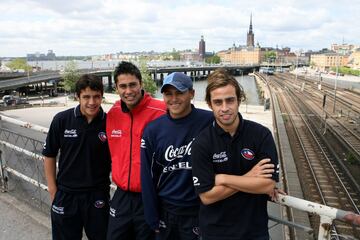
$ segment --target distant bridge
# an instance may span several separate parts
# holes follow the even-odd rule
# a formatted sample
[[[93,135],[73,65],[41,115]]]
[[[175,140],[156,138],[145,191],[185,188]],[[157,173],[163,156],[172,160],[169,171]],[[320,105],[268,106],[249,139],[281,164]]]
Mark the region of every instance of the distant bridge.
[[[41,74],[28,76],[24,77],[12,78],[0,81],[0,90],[14,90],[21,87],[32,85],[40,83],[52,83],[60,81],[62,78],[59,72],[49,72]]]
[[[229,70],[234,75],[246,74],[259,69],[260,65],[207,65],[203,66],[181,66],[173,67],[169,66],[161,67],[149,67],[148,70],[154,80],[160,85],[165,76],[173,72],[182,72],[190,76],[195,80],[198,79],[205,78],[214,70],[221,67]],[[48,71],[46,72],[40,72],[27,76],[22,74],[23,77],[18,77],[19,73],[9,74],[7,78],[0,80],[0,90],[3,91],[17,90],[26,93],[29,86],[36,86],[41,92],[45,87],[45,92],[51,88],[56,92],[58,82],[62,80],[62,76],[59,71]],[[91,73],[104,78],[107,78],[108,89],[113,89],[113,69],[81,69],[80,74]]]
[[[218,68],[224,68],[230,71],[234,75],[239,75],[249,73],[259,69],[260,65],[205,65],[203,66],[177,66],[173,67],[169,66],[163,67],[149,67],[148,70],[152,76],[154,80],[161,83],[164,78],[164,74],[169,74],[173,72],[182,72],[193,77],[198,79],[205,78],[213,71]]]

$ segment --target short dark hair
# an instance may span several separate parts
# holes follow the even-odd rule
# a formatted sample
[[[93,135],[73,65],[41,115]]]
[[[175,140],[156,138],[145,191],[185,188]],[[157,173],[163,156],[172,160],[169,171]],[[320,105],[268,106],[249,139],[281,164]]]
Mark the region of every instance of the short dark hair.
[[[116,69],[115,67],[114,76],[115,83],[116,85],[118,80],[117,78],[119,75],[124,74],[128,74],[133,75],[138,79],[140,83],[142,82],[142,78],[140,70],[137,67],[137,66],[130,62],[122,61],[117,65]]]
[[[101,78],[93,74],[83,74],[76,83],[75,86],[75,90],[77,97],[80,97],[80,92],[88,87],[92,90],[95,91],[100,91],[102,96],[104,92],[104,88]]]
[[[240,103],[246,99],[245,93],[242,86],[238,83],[238,82],[226,69],[222,68],[218,68],[207,77],[208,84],[206,88],[206,94],[205,99],[208,104],[211,105],[211,97],[210,92],[218,88],[224,87],[228,85],[232,85],[235,89],[236,94],[237,98]]]

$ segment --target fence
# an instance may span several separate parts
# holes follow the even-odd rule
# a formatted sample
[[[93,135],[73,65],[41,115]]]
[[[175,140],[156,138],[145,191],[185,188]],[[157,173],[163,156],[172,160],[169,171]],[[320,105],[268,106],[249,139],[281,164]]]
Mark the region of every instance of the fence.
[[[43,162],[43,158],[41,154],[42,148],[48,129],[43,127],[24,122],[4,116],[0,116],[0,188],[4,191],[8,191],[20,198],[25,199],[28,203],[37,207],[43,211],[48,211],[50,207],[50,203],[44,173]],[[301,229],[318,239],[355,239],[350,236],[336,236],[331,233],[331,225],[334,219],[351,224],[360,226],[360,215],[297,198],[285,195],[280,195],[277,203],[286,206],[308,212],[312,214],[316,214],[320,216],[320,224],[319,231],[316,235],[311,228],[281,219],[270,216],[270,219],[280,224],[284,224],[289,227]],[[19,133],[21,129],[22,134]]]

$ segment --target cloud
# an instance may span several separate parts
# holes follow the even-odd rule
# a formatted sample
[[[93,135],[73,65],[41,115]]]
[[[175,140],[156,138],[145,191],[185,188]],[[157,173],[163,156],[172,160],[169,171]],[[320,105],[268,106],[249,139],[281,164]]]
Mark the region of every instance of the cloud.
[[[359,45],[360,31],[357,25],[359,18],[357,11],[360,7],[360,2],[353,0],[345,0],[340,4],[334,0],[324,2],[284,0],[275,0],[270,2],[263,0],[254,1],[246,0],[242,1],[230,0],[200,0],[196,1],[184,0],[162,0],[156,1],[134,0],[130,1],[118,0],[91,1],[83,0],[74,1],[66,0],[61,1],[53,0],[27,0],[21,1],[10,0],[0,2],[0,27],[1,31],[0,40],[0,57],[9,56],[24,56],[28,53],[37,52],[45,52],[49,49],[53,49],[57,55],[85,55],[111,53],[122,51],[142,51],[146,50],[165,51],[197,48],[200,36],[204,35],[208,51],[216,51],[229,48],[233,43],[244,46],[249,25],[250,16],[252,12],[255,41],[264,46],[284,46],[314,50],[328,47],[335,42],[340,43],[344,37],[345,42]]]

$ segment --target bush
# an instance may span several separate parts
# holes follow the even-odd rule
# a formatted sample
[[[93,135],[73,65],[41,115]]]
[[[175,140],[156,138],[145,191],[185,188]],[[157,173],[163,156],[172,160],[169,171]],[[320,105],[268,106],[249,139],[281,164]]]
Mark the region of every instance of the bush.
[[[77,68],[76,62],[72,61],[68,63],[67,63],[65,67],[64,71],[62,74],[62,76],[64,80],[64,89],[67,91],[71,92],[75,92],[75,84],[80,77],[80,74]]]
[[[351,164],[354,165],[359,164],[358,160],[356,158],[353,153],[349,152],[346,157],[347,161]]]
[[[359,76],[360,74],[360,70],[350,69],[352,68],[346,67],[339,67],[338,70],[339,73],[347,74],[348,75],[352,75]],[[336,72],[336,67],[334,67],[333,66],[332,71]]]
[[[142,60],[140,60],[140,64],[139,69],[141,73],[142,77],[143,88],[145,91],[153,96],[154,96],[157,90],[157,87],[155,81],[152,79],[147,67],[146,61]]]

